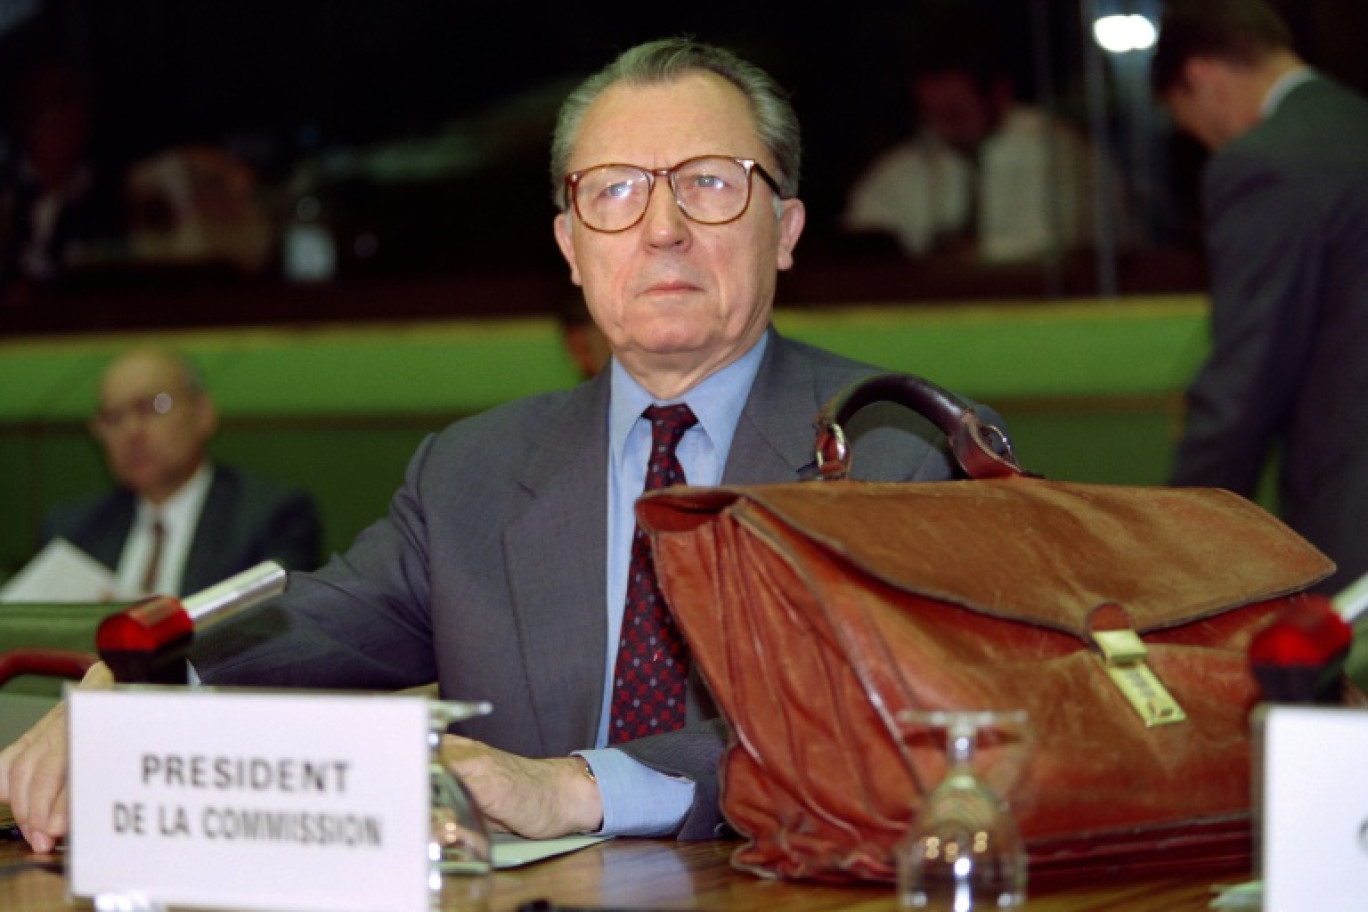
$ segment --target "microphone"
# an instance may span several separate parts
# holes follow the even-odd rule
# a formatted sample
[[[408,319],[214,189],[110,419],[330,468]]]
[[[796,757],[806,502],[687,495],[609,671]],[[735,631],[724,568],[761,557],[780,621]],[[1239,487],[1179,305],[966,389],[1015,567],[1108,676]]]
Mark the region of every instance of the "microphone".
[[[187,653],[194,634],[284,592],[289,581],[283,565],[268,560],[182,600],[166,595],[151,596],[105,618],[96,631],[96,649],[119,683],[186,684],[188,679]]]
[[[1249,647],[1250,666],[1267,702],[1280,703],[1333,705],[1340,702],[1341,678],[1352,640],[1352,629],[1342,618],[1329,598],[1313,593],[1305,594],[1290,605],[1254,636]]]
[[[1352,625],[1362,613],[1368,610],[1368,574],[1364,574],[1340,591],[1333,597],[1332,601],[1336,609],[1344,620]]]

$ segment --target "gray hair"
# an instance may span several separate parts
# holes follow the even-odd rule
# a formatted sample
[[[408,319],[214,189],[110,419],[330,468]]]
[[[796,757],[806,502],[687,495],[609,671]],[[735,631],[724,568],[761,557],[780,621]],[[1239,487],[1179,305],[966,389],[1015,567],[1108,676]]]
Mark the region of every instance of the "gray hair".
[[[652,41],[628,49],[599,72],[589,77],[567,96],[560,109],[551,147],[551,175],[553,199],[558,208],[565,210],[564,182],[573,145],[585,112],[605,90],[618,83],[640,86],[671,82],[694,70],[715,73],[737,87],[748,100],[757,134],[774,159],[778,173],[773,175],[779,184],[782,198],[792,198],[797,194],[802,152],[800,126],[787,95],[767,72],[726,50],[679,37]]]

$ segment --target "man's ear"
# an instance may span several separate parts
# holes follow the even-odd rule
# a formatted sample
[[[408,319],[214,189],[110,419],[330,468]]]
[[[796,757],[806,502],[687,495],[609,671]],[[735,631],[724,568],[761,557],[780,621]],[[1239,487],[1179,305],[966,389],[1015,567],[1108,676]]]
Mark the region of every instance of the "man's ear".
[[[553,224],[553,231],[558,246],[563,256],[570,268],[572,283],[578,286],[582,284],[571,234],[570,217],[568,213],[563,212],[555,217]]]
[[[777,268],[782,271],[793,267],[793,251],[802,233],[805,223],[805,207],[801,200],[795,198],[783,201],[778,223],[778,245]]]

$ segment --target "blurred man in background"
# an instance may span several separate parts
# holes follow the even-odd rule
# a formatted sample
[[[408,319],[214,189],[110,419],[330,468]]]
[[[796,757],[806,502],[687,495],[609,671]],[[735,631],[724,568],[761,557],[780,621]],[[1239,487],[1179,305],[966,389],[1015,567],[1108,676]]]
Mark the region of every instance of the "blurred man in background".
[[[99,257],[101,248],[117,241],[126,229],[127,214],[119,178],[97,167],[93,146],[95,95],[93,80],[83,67],[72,61],[57,55],[37,58],[19,74],[10,99],[9,119],[13,148],[8,160],[0,155],[0,304],[26,304],[34,289],[60,279],[67,271],[87,264]]]
[[[1210,355],[1188,391],[1186,425],[1171,478],[1173,484],[1218,486],[1252,497],[1271,453],[1279,454],[1278,503],[1282,518],[1338,563],[1338,572],[1321,586],[1332,593],[1368,572],[1368,359],[1363,358],[1368,332],[1368,101],[1307,66],[1295,50],[1287,27],[1262,0],[1172,0],[1165,9],[1152,69],[1152,87],[1178,124],[1212,151],[1203,176],[1202,195],[1212,300]]]
[[[1110,166],[1098,173],[1091,144],[1080,131],[1037,106],[1019,102],[1001,45],[985,37],[981,23],[953,20],[928,26],[909,52],[911,93],[919,128],[911,138],[883,152],[853,184],[842,219],[842,229],[852,233],[882,232],[894,237],[909,257],[950,256],[985,262],[1026,261],[1092,247],[1095,237],[1095,194],[1104,193],[1118,220],[1118,233],[1124,240],[1130,233],[1120,178]]]
[[[179,595],[198,591],[265,560],[275,560],[294,570],[313,570],[320,561],[320,520],[309,495],[210,461],[208,447],[218,427],[217,409],[191,364],[179,355],[155,349],[136,349],[119,356],[107,368],[101,381],[98,408],[89,425],[118,489],[54,508],[44,520],[44,542],[61,536],[116,571],[123,591]]]
[[[563,346],[581,379],[590,379],[606,366],[611,356],[611,350],[607,339],[594,321],[579,289],[575,289],[572,293],[563,296],[557,310],[557,319]]]

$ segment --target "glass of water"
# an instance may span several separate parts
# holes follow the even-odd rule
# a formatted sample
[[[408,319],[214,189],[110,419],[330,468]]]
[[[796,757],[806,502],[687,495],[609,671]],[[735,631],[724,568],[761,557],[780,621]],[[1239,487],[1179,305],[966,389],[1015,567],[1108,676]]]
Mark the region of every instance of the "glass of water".
[[[1024,751],[1029,740],[1025,711],[909,711],[898,716],[910,746],[943,741],[946,765],[944,779],[924,798],[897,853],[899,907],[906,909],[963,912],[1019,908],[1026,897],[1027,856],[1011,809],[1002,796],[988,787],[974,767],[980,745],[992,744],[992,756],[1005,760],[1008,753]]]

